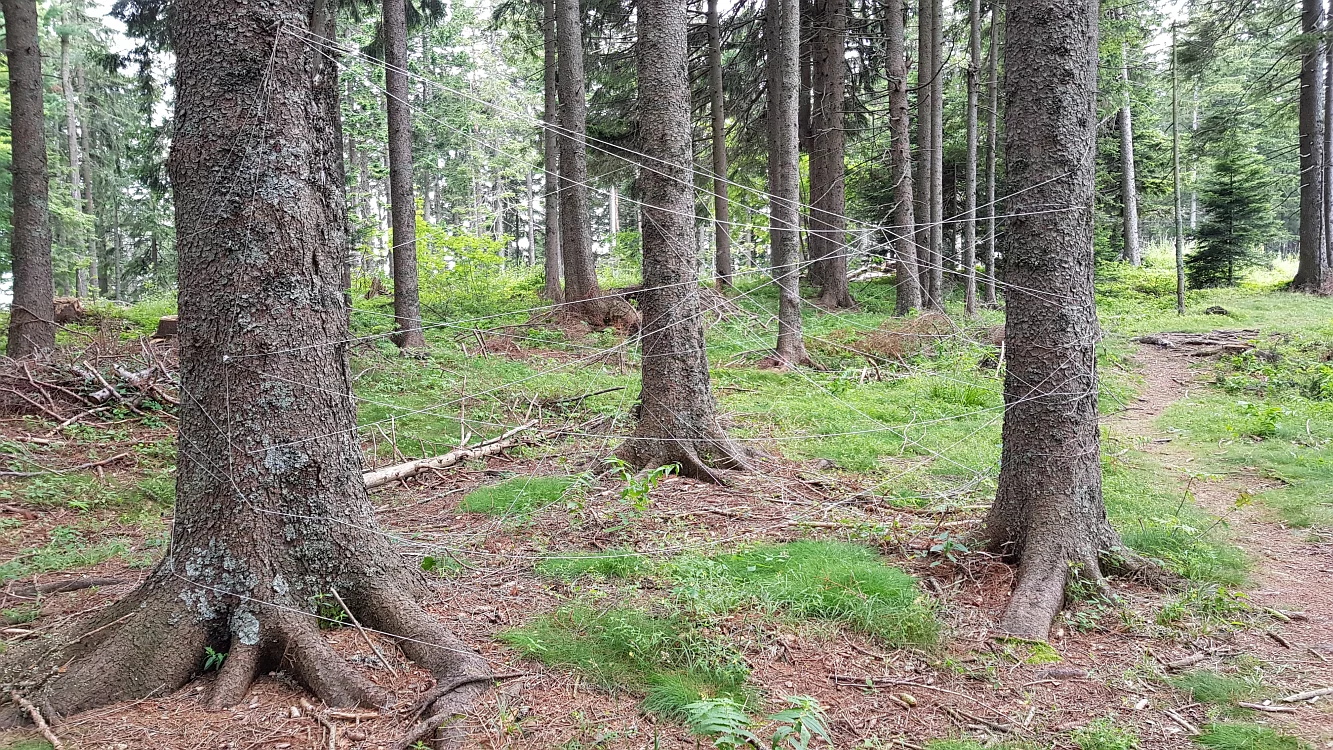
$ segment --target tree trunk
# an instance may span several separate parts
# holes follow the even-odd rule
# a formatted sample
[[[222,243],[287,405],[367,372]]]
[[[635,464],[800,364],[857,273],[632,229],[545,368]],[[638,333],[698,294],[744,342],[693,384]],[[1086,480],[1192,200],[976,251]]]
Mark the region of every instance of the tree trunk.
[[[35,0],[3,0],[10,99],[12,219],[11,254],[13,281],[13,295],[6,353],[11,358],[28,357],[53,348],[55,342],[54,295],[46,145],[42,105],[43,85],[39,45],[38,16]]]
[[[908,97],[908,84],[905,39],[905,22],[906,8],[904,0],[886,0],[885,9],[889,84],[890,88],[891,152],[892,177],[895,181],[893,223],[893,238],[896,260],[896,291],[895,314],[904,315],[923,306],[917,260],[918,250],[913,235],[915,220]]]
[[[392,267],[394,290],[395,333],[393,340],[401,349],[424,348],[426,344],[422,330],[418,285],[417,253],[415,233],[415,219],[416,211],[412,180],[413,163],[412,150],[412,131],[407,72],[408,61],[405,0],[383,0],[383,16],[390,194]]]
[[[106,292],[99,266],[99,240],[94,190],[91,143],[92,118],[87,99],[88,95],[81,68],[75,70],[78,89],[84,92],[84,105],[80,131],[80,146],[83,156],[81,163],[86,215],[88,216],[91,224],[89,231],[87,250],[90,264],[89,269],[89,278],[95,292],[94,296],[100,294],[104,296]]]
[[[1330,198],[1333,198],[1333,44],[1326,35],[1324,47],[1323,110],[1322,147],[1323,165],[1321,180],[1321,191],[1323,216],[1322,239],[1325,269],[1333,268],[1333,209],[1330,205]],[[1325,19],[1325,33],[1333,33],[1333,13],[1328,13]]]
[[[944,306],[943,208],[943,70],[945,62],[942,39],[944,22],[943,0],[929,0],[932,5],[931,39],[933,72],[931,86],[931,128],[930,155],[931,159],[930,252],[929,271],[931,275],[932,308],[943,312]]]
[[[1097,404],[1096,343],[1101,336],[1094,305],[1093,200],[1098,8],[1093,0],[1010,0],[1007,4],[1005,51],[1008,70],[1023,72],[1005,79],[1005,156],[1011,193],[1006,246],[1007,295],[1005,401],[1001,465],[996,498],[985,522],[992,550],[1020,560],[1015,590],[998,628],[1006,634],[1043,641],[1064,600],[1066,585],[1075,580],[1098,586],[1113,556],[1125,560],[1120,538],[1108,522],[1102,500]],[[1075,211],[1043,212],[1050,205],[1082,207]]]
[[[59,36],[60,46],[60,69],[62,97],[64,102],[70,189],[73,203],[76,207],[83,202],[80,181],[82,172],[79,145],[77,109],[70,62],[70,35],[62,32]],[[88,269],[80,260],[75,268],[76,284],[76,295],[81,298],[86,298],[89,292]]]
[[[560,182],[561,246],[564,268],[566,302],[573,303],[600,296],[590,235],[586,138],[586,100],[580,5],[579,0],[557,0],[558,14],[557,24],[561,137],[560,142]]]
[[[991,7],[990,42],[988,61],[988,112],[986,174],[986,199],[987,233],[983,253],[984,281],[983,302],[988,306],[997,306],[996,285],[996,216],[999,210],[996,201],[997,138],[999,101],[998,96],[999,85],[998,75],[1000,3],[993,3]]]
[[[1323,193],[1323,173],[1325,161],[1321,99],[1322,83],[1323,43],[1317,39],[1323,27],[1323,10],[1321,0],[1302,0],[1302,33],[1306,38],[1308,46],[1301,58],[1298,123],[1300,159],[1300,179],[1299,265],[1292,285],[1294,290],[1320,294],[1333,293],[1333,276],[1330,271],[1323,240],[1326,211]]]
[[[641,180],[642,211],[645,215],[642,249],[642,384],[638,424],[632,437],[620,448],[619,455],[638,469],[649,469],[675,463],[684,475],[702,479],[720,479],[718,470],[745,468],[747,455],[718,425],[716,404],[710,386],[693,234],[694,197],[691,182],[693,164],[691,111],[686,59],[686,0],[640,0],[638,11],[638,69],[640,134],[646,158],[657,167],[644,171]]]
[[[977,215],[976,198],[978,178],[978,117],[979,77],[981,62],[981,0],[971,0],[969,11],[969,64],[967,72],[966,151],[966,183],[964,199],[964,229],[962,261],[965,285],[965,315],[974,316],[977,309],[976,280],[976,234]]]
[[[932,256],[931,250],[932,162],[933,106],[931,102],[934,88],[932,82],[936,72],[932,52],[933,0],[920,0],[918,16],[917,51],[917,117],[916,210],[915,243],[918,250],[920,282],[923,309],[936,309],[935,290],[932,286],[934,276],[931,270]]]
[[[557,0],[543,0],[544,74],[544,111],[543,120],[544,192],[543,197],[544,219],[544,278],[543,297],[555,303],[564,302],[564,295],[562,287],[563,265],[560,230],[559,169],[559,136],[557,131],[559,115],[557,83]]]
[[[822,287],[819,304],[831,308],[850,308],[855,306],[848,285],[848,251],[845,222],[845,140],[843,111],[845,92],[847,15],[847,0],[815,0],[813,52],[814,64],[812,127],[810,154],[810,186],[811,198],[809,244],[814,276]]]
[[[1134,266],[1141,265],[1137,191],[1135,173],[1135,165],[1128,57],[1128,46],[1122,42],[1121,59],[1121,83],[1124,88],[1122,104],[1119,117],[1123,235],[1123,260]]]
[[[340,285],[346,245],[345,196],[334,117],[337,77],[319,73],[321,54],[306,43],[316,0],[181,0],[173,5],[171,39],[176,58],[176,132],[169,161],[179,234],[180,350],[182,398],[176,508],[168,553],[134,593],[48,639],[35,640],[5,656],[2,680],[9,684],[39,676],[30,696],[52,716],[64,716],[109,703],[173,691],[201,672],[206,647],[229,654],[207,698],[216,706],[238,702],[255,676],[276,668],[287,671],[330,706],[383,705],[387,696],[334,651],[320,632],[319,605],[337,593],[360,623],[397,636],[405,653],[445,682],[488,673],[485,663],[416,603],[426,581],[377,525],[364,488],[347,354],[349,311]],[[464,710],[482,688],[475,682],[439,700],[430,712]],[[264,119],[254,118],[254,92],[265,81]]]
[[[711,104],[711,147],[712,155],[715,245],[714,260],[716,284],[719,290],[732,286],[734,266],[731,250],[728,159],[726,141],[725,107],[722,66],[721,26],[717,0],[708,0],[707,21],[709,40],[709,73]]]
[[[793,367],[811,361],[803,344],[799,282],[799,199],[800,195],[798,126],[799,58],[799,21],[798,0],[769,0],[766,9],[768,106],[770,132],[770,230],[773,273],[779,288],[778,329],[775,364],[780,367]]]
[[[533,175],[529,172],[526,179],[526,217],[527,243],[525,255],[526,265],[530,267],[535,264],[536,220],[535,193]]]

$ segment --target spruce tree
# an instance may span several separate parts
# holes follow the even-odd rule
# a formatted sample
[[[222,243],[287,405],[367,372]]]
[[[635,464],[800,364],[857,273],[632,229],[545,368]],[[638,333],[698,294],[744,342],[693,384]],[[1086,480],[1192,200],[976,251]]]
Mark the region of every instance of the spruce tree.
[[[1222,141],[1199,194],[1204,216],[1196,235],[1197,248],[1186,260],[1186,272],[1190,286],[1196,288],[1234,285],[1238,276],[1250,268],[1264,264],[1263,243],[1275,235],[1278,226],[1273,205],[1273,178],[1263,159],[1251,144],[1233,136]]]

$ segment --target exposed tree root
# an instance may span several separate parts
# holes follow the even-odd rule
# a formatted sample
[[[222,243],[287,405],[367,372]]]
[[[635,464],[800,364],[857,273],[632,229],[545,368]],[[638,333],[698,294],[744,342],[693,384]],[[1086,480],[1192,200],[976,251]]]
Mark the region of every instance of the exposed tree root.
[[[559,311],[565,315],[582,321],[595,330],[601,330],[610,327],[624,334],[631,334],[638,331],[641,323],[638,311],[623,297],[611,295],[600,295],[591,299],[583,300],[569,300],[559,307]]]
[[[649,436],[628,440],[617,452],[617,456],[642,473],[665,466],[676,465],[681,476],[726,485],[731,474],[752,471],[756,454],[717,429],[713,434],[687,441],[679,438],[655,439]]]

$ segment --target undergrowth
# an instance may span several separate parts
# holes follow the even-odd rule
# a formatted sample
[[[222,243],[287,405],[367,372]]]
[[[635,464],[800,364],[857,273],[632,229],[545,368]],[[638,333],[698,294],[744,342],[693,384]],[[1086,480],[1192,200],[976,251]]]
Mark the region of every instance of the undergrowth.
[[[459,511],[466,512],[522,517],[542,508],[560,501],[565,492],[573,484],[574,478],[566,476],[552,477],[522,476],[513,478],[498,484],[479,488],[467,494],[459,503]]]
[[[1297,738],[1279,733],[1271,728],[1255,724],[1223,723],[1214,723],[1206,726],[1201,734],[1193,739],[1198,744],[1212,750],[1303,750],[1307,746]]]

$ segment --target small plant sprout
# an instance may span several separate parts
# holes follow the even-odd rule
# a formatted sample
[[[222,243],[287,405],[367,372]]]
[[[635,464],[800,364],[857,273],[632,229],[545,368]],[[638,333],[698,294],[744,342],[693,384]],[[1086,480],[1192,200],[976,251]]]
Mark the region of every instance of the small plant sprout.
[[[955,537],[951,536],[947,530],[932,538],[934,542],[929,549],[930,554],[939,555],[943,559],[938,559],[931,563],[932,567],[937,566],[946,561],[957,564],[960,556],[969,553],[969,548]]]
[[[209,646],[205,646],[205,658],[203,668],[205,672],[217,670],[220,670],[228,655],[228,652],[220,652]]]

